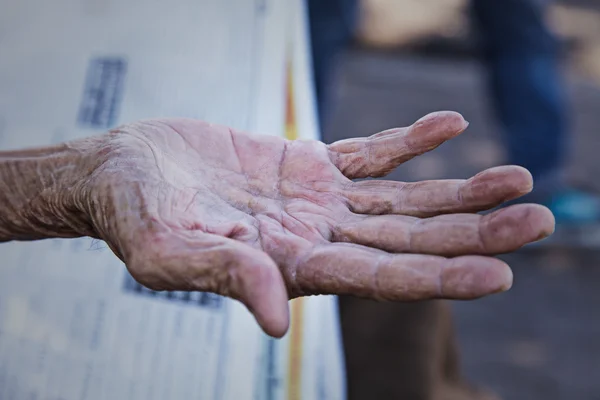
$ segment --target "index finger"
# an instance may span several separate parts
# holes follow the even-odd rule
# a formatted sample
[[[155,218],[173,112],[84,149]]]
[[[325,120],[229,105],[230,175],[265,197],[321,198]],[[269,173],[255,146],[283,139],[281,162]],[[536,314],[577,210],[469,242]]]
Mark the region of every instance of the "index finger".
[[[346,139],[332,143],[328,147],[331,160],[346,177],[353,179],[384,176],[401,164],[419,155],[434,149],[446,141],[460,134],[468,127],[468,122],[457,112],[443,111],[430,114],[420,119],[411,126],[406,128],[391,129],[365,138]]]

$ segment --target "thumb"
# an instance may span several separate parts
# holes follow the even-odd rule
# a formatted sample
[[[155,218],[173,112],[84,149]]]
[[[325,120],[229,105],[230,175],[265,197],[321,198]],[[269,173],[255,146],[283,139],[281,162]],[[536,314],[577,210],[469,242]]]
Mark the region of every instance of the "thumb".
[[[230,275],[230,288],[232,295],[243,303],[254,316],[261,327],[268,335],[275,337],[281,337],[287,332],[289,325],[288,293],[282,276],[275,262],[264,252],[241,243],[237,243],[239,247],[246,247],[238,250],[237,260],[233,269],[234,273]]]
[[[126,264],[132,276],[142,284],[155,290],[200,291],[217,293],[240,301],[248,308],[264,331],[274,337],[281,337],[286,333],[289,323],[288,295],[283,278],[275,262],[264,252],[238,241],[217,235],[196,231],[177,232],[169,231],[151,234],[139,240],[137,248],[131,252]]]

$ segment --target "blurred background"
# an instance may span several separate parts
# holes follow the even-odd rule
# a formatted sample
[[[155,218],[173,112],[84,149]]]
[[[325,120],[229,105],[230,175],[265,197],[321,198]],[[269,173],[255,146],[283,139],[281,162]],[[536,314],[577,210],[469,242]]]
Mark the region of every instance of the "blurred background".
[[[326,141],[369,134],[392,127],[408,125],[431,111],[458,110],[471,123],[467,132],[431,153],[409,162],[394,173],[393,178],[408,181],[445,178],[468,178],[482,169],[515,161],[535,170],[542,160],[561,159],[552,165],[542,165],[536,176],[543,188],[549,175],[561,174],[560,184],[548,184],[548,193],[531,200],[549,205],[560,218],[555,237],[505,258],[514,269],[515,281],[512,291],[475,302],[430,302],[414,304],[384,304],[342,297],[341,308],[347,363],[350,399],[421,399],[600,400],[600,230],[597,211],[600,169],[600,1],[587,0],[567,1],[520,0],[495,1],[439,0],[362,0],[356,14],[347,11],[350,1],[338,0],[328,12],[355,26],[346,44],[339,28],[318,20],[316,1],[310,2],[315,64],[321,99],[321,113]],[[344,48],[339,51],[324,51],[323,36],[332,37],[329,49]],[[322,61],[318,51],[336,55],[336,61]],[[497,9],[485,9],[493,2]]]
[[[470,123],[468,131],[437,149],[409,162],[390,175],[393,180],[414,181],[428,179],[467,178],[488,167],[514,162],[532,170],[537,187],[528,199],[549,206],[558,218],[557,231],[551,238],[503,258],[513,267],[515,278],[511,291],[473,302],[432,301],[408,304],[381,303],[346,297],[339,298],[345,350],[349,400],[600,400],[600,128],[600,0],[308,0],[314,64],[321,121],[326,142],[371,134],[391,127],[408,126],[427,113],[440,110],[458,110]]]

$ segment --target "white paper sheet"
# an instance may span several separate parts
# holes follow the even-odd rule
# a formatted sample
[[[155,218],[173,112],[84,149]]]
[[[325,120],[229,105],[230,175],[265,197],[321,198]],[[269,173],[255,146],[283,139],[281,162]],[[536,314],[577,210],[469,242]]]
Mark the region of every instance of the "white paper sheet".
[[[257,133],[284,134],[287,62],[292,60],[297,133],[302,138],[318,138],[310,73],[303,0],[125,0],[0,0],[0,149],[9,149],[60,142],[101,132],[118,124],[145,118],[182,116],[204,119]],[[103,243],[81,239],[0,244],[0,399],[112,399],[235,399],[339,399],[344,398],[341,345],[334,297],[304,298],[298,332],[300,341],[270,339],[260,332],[249,312],[233,301],[209,294],[154,293],[138,286]],[[289,355],[299,351],[300,359],[292,362]]]

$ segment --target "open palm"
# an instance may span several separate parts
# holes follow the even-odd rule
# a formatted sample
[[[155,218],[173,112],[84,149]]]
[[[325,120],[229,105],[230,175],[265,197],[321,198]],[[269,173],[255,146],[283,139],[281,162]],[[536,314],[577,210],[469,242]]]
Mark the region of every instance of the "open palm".
[[[508,166],[489,169],[468,180],[447,180],[410,183],[376,180],[355,181],[351,179],[383,176],[402,163],[437,146],[462,132],[468,125],[458,113],[442,112],[428,115],[407,128],[392,129],[366,138],[344,140],[329,145],[316,141],[289,141],[276,137],[251,135],[196,120],[176,119],[145,121],[121,127],[107,136],[108,159],[95,173],[95,198],[96,232],[125,262],[133,277],[154,290],[211,291],[240,300],[252,311],[265,332],[280,337],[288,328],[287,299],[310,294],[348,294],[376,299],[401,301],[436,298],[471,299],[509,288],[513,279],[509,267],[489,255],[511,251],[551,233],[555,222],[548,209],[530,204],[512,206],[483,216],[476,213],[528,193],[532,187],[531,175],[520,167]]]

